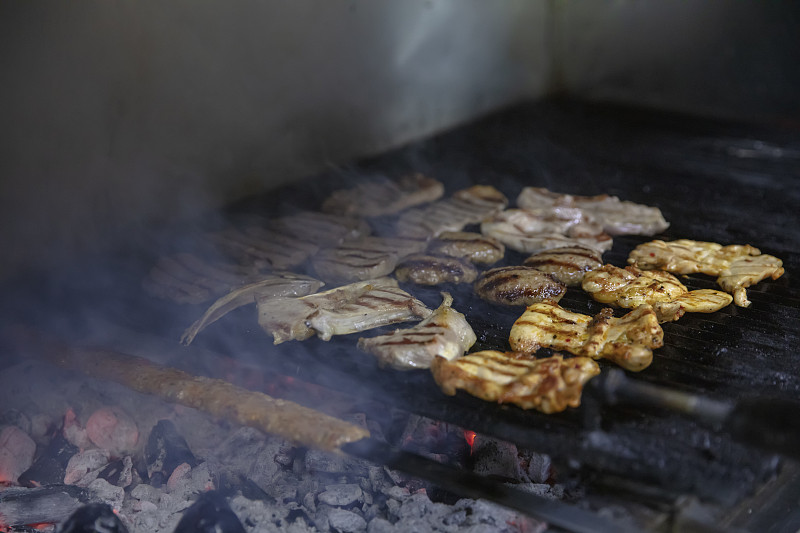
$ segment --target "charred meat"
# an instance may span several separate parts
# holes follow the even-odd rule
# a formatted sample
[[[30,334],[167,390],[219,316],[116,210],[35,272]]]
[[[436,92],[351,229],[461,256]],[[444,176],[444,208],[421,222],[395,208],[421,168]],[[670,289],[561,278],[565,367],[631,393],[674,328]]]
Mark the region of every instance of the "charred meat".
[[[554,278],[568,286],[580,285],[586,273],[602,266],[602,255],[595,249],[582,246],[569,246],[556,248],[540,252],[531,256],[524,261],[524,265],[533,267],[543,272],[551,274]]]
[[[326,249],[318,253],[312,260],[313,267],[317,275],[326,281],[333,282],[343,282],[360,281],[377,278],[390,274],[395,268],[399,260],[406,256],[423,250],[426,246],[426,242],[408,239],[377,237],[371,236],[344,242],[333,248]]]
[[[550,275],[528,266],[507,266],[492,269],[483,273],[476,282],[474,287],[476,292],[482,299],[494,303],[506,305],[527,305],[548,300],[558,302],[566,291],[566,286]]]
[[[437,285],[443,283],[473,283],[478,275],[477,269],[469,262],[453,257],[437,256],[421,254],[416,254],[407,257],[400,262],[395,272],[395,276],[399,281],[410,282],[420,285]]]
[[[486,264],[494,264],[505,256],[505,247],[502,243],[491,237],[485,236],[479,233],[469,232],[444,232],[429,243],[428,252],[433,254],[449,256],[468,260],[473,263]]]
[[[394,214],[411,207],[437,200],[444,194],[444,185],[437,180],[416,173],[402,177],[397,181],[387,179],[367,181],[359,184],[352,188],[336,191],[322,203],[323,212],[341,215],[370,217]]]

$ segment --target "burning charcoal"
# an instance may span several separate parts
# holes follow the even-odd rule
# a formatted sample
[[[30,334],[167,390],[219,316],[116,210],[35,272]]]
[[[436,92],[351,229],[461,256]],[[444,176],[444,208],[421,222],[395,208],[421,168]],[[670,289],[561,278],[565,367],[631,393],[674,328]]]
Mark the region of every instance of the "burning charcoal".
[[[473,468],[475,473],[486,476],[493,476],[516,481],[522,479],[517,448],[514,444],[497,440],[481,435],[476,435],[473,445],[472,457],[474,461]]]
[[[16,426],[0,427],[0,483],[5,482],[16,483],[19,476],[29,468],[33,463],[36,448],[36,444],[23,430]]]
[[[69,408],[65,414],[63,424],[63,435],[67,440],[81,450],[82,450],[92,447],[92,443],[87,434],[86,429],[81,426],[73,409]]]
[[[109,483],[105,480],[99,478],[92,481],[87,488],[91,490],[96,497],[100,500],[111,505],[117,509],[121,508],[125,497],[125,491],[122,487],[118,487]]]
[[[223,496],[214,490],[202,494],[192,506],[186,511],[175,529],[173,533],[245,533],[244,527]]]
[[[20,484],[28,487],[48,485],[62,483],[65,477],[67,465],[71,457],[79,452],[78,448],[69,442],[61,433],[56,434],[30,468],[20,475],[19,480]]]
[[[94,412],[87,421],[86,429],[89,439],[97,446],[108,450],[112,457],[119,457],[134,450],[139,438],[138,428],[133,418],[118,407],[104,407]]]
[[[359,485],[353,484],[340,484],[338,485],[327,485],[324,491],[318,495],[319,501],[328,505],[340,507],[346,506],[356,502],[363,497],[363,492]]]
[[[11,425],[19,428],[27,434],[31,434],[31,420],[23,413],[16,409],[9,409],[0,414],[0,426]]]
[[[153,427],[144,450],[144,454],[147,465],[147,471],[151,484],[157,487],[165,484],[177,466],[185,463],[191,467],[197,466],[197,461],[184,438],[180,435],[172,422],[166,419],[162,419]]]
[[[353,533],[365,531],[367,524],[363,517],[351,511],[337,508],[332,508],[327,511],[327,518],[329,525],[332,530],[344,533]]]
[[[133,482],[132,469],[132,458],[126,455],[124,458],[113,461],[104,467],[98,474],[98,478],[103,479],[116,486],[125,488]]]
[[[77,509],[87,503],[91,503],[95,499],[93,493],[89,490],[69,485],[52,485],[47,487],[27,488],[12,488],[0,492],[0,524],[12,526],[40,523],[55,523],[64,520]]]
[[[128,533],[127,529],[109,505],[104,503],[94,503],[83,506],[76,511],[58,528],[57,533]]]
[[[528,462],[528,466],[526,472],[530,479],[535,483],[544,483],[550,476],[551,461],[548,455],[533,452]]]
[[[93,448],[79,453],[70,458],[65,471],[64,483],[69,484],[75,484],[81,486],[86,486],[92,481],[97,478],[101,468],[108,464],[109,460],[109,455],[107,450]]]

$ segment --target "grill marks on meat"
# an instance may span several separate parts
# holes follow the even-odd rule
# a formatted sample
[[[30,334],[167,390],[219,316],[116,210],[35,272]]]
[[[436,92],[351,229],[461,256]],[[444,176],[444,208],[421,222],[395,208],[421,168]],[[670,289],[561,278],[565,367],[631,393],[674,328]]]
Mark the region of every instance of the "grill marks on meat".
[[[566,291],[566,287],[552,276],[529,266],[508,266],[491,269],[483,273],[475,283],[475,291],[482,299],[494,303],[506,305],[528,305],[547,300],[558,302],[563,296]]]
[[[759,249],[749,245],[723,245],[716,243],[681,239],[667,242],[656,240],[641,244],[634,249],[629,256],[628,263],[644,270],[652,270],[659,269],[678,274],[701,273],[718,277],[717,282],[725,291],[733,294],[734,303],[741,307],[748,307],[751,302],[747,299],[746,288],[768,277],[778,279],[784,272],[782,261],[774,256],[762,254]]]
[[[611,248],[613,241],[601,226],[575,208],[554,208],[536,210],[508,209],[481,223],[481,232],[498,240],[510,248],[523,253],[533,253],[560,247],[580,245],[587,246],[602,252]]]
[[[429,317],[432,311],[420,301],[398,287],[397,282],[389,277],[350,284],[299,298],[257,298],[260,326],[273,336],[275,345],[290,340],[305,340],[315,334],[327,342],[332,336],[354,333],[394,323]]]
[[[579,407],[584,384],[601,371],[595,360],[585,357],[577,357],[565,359],[560,355],[539,359],[520,353],[487,350],[470,354],[452,361],[438,357],[433,362],[431,368],[434,379],[446,395],[455,395],[458,388],[487,401],[514,404],[524,409],[535,409],[548,414],[562,411],[569,407]]]
[[[508,203],[507,198],[494,187],[485,185],[476,185],[469,188],[458,191],[449,198],[435,202],[424,207],[410,209],[401,214],[395,225],[396,232],[403,237],[426,239],[437,236],[446,231],[459,231],[469,224],[478,223],[505,208]]]
[[[620,318],[614,318],[611,308],[605,308],[594,317],[568,311],[551,302],[544,302],[530,305],[520,318],[512,325],[509,340],[512,350],[531,353],[543,347],[567,351],[576,355],[590,357],[594,359],[605,358],[628,370],[641,371],[652,363],[652,350],[663,345],[663,332],[653,309],[648,305],[642,305]]]
[[[594,249],[582,246],[570,246],[566,247],[555,248],[540,252],[531,256],[524,261],[524,265],[533,267],[543,272],[551,274],[554,278],[568,286],[580,285],[586,273],[602,266],[602,258],[601,253]]]
[[[437,180],[417,173],[405,176],[396,181],[386,179],[363,182],[350,189],[336,191],[322,203],[322,210],[327,213],[342,215],[371,217],[394,214],[406,209],[417,205],[434,201],[440,198],[444,192],[444,185]]]
[[[472,264],[457,258],[418,254],[407,257],[400,262],[395,272],[395,276],[399,281],[410,282],[421,285],[435,285],[443,283],[473,283],[478,275],[478,271]]]
[[[448,360],[461,356],[476,342],[477,338],[464,315],[451,307],[453,300],[451,294],[443,293],[443,302],[430,316],[411,328],[394,330],[391,334],[359,339],[358,344],[359,348],[376,356],[381,366],[389,366],[401,370],[429,368],[432,360],[438,356]]]
[[[270,230],[285,234],[303,242],[314,244],[322,248],[334,246],[346,240],[358,239],[371,233],[370,227],[363,219],[311,211],[303,211],[293,214],[287,215],[268,221],[267,226]]]
[[[505,246],[495,238],[472,232],[444,232],[429,243],[428,252],[434,254],[466,259],[473,263],[486,264],[494,264],[505,256]]]
[[[319,249],[317,245],[297,240],[277,232],[255,227],[249,227],[244,232],[231,228],[218,232],[214,232],[207,235],[208,240],[227,254],[244,264],[250,264],[258,268],[267,268],[277,270],[283,270],[292,268],[301,264]]]
[[[561,207],[573,207],[579,209],[592,218],[598,221],[609,235],[653,235],[667,229],[669,225],[658,208],[621,200],[615,196],[604,195],[590,196],[581,196],[555,193],[543,188],[531,187],[525,187],[517,198],[517,205],[526,209],[535,209]]]
[[[317,254],[312,261],[316,274],[326,281],[360,281],[377,278],[390,274],[395,268],[399,260],[406,256],[423,250],[426,246],[426,242],[409,239],[374,237],[363,237],[357,240],[343,242],[336,247],[324,250]]]

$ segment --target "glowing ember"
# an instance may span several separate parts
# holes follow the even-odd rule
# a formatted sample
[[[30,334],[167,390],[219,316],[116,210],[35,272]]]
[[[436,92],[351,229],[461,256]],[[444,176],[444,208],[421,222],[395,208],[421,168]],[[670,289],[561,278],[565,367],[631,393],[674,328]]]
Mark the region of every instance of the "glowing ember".
[[[464,432],[464,436],[466,441],[470,447],[472,449],[473,445],[476,435],[476,433],[472,431],[466,430]]]

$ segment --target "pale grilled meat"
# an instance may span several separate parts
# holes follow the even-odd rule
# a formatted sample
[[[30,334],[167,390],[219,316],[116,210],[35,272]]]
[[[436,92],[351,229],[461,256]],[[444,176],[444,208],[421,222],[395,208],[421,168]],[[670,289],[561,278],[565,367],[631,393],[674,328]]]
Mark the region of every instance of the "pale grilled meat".
[[[493,269],[483,272],[475,284],[474,289],[481,298],[489,302],[506,305],[528,305],[547,300],[558,302],[563,296],[566,291],[566,286],[549,274],[540,271],[533,267],[525,266],[507,266]]]
[[[401,370],[429,368],[432,360],[437,356],[450,360],[461,356],[476,342],[476,336],[463,314],[451,308],[453,300],[450,294],[443,292],[443,302],[431,315],[411,328],[395,330],[393,333],[370,338],[360,338],[358,342],[359,348],[376,356],[381,366],[389,366]]]
[[[304,242],[315,244],[322,248],[334,246],[344,241],[356,239],[369,235],[372,231],[367,222],[360,218],[351,217],[310,211],[303,211],[290,215],[285,215],[269,221],[266,226],[269,229],[286,234]]]
[[[587,246],[602,252],[611,248],[613,244],[611,236],[604,232],[601,226],[575,208],[559,208],[555,209],[528,210],[524,209],[506,209],[481,223],[481,232],[498,240],[510,248],[523,253],[534,253],[560,247],[580,245]]]
[[[505,256],[505,246],[494,238],[473,232],[443,232],[437,238],[430,241],[428,249],[429,253],[467,259],[473,263],[486,264],[494,264]]]
[[[488,401],[514,404],[524,409],[536,409],[547,414],[560,412],[569,407],[579,407],[584,383],[601,372],[598,365],[592,358],[584,357],[563,358],[561,354],[539,360],[528,354],[487,350],[470,354],[452,361],[436,357],[431,366],[433,377],[446,395],[455,395],[459,388],[472,395]]]
[[[413,254],[400,261],[394,274],[399,281],[410,282],[421,285],[435,285],[443,283],[473,283],[478,275],[477,269],[469,262],[453,257],[437,256],[422,254]]]
[[[317,275],[325,281],[334,282],[342,282],[359,281],[378,278],[389,274],[394,271],[398,261],[407,256],[425,250],[426,242],[417,240],[368,236],[355,240],[346,241],[333,248],[329,248],[321,251],[312,259],[312,264]]]
[[[517,199],[517,206],[527,209],[558,207],[573,207],[578,208],[599,222],[607,233],[611,235],[654,235],[667,229],[669,225],[658,208],[621,200],[617,197],[607,195],[583,196],[554,193],[544,188],[526,187],[521,192]]]
[[[680,239],[673,241],[654,240],[637,246],[629,255],[628,262],[643,270],[663,270],[677,274],[701,273],[718,277],[717,282],[726,292],[732,293],[736,305],[746,307],[750,305],[745,289],[750,286],[768,277],[778,279],[784,272],[781,260],[773,256],[761,253],[759,249],[749,245],[730,245],[724,246],[717,243]]]
[[[397,180],[382,179],[370,180],[359,184],[352,188],[335,191],[322,203],[322,210],[327,213],[351,216],[358,216],[371,217],[394,214],[411,207],[437,200],[444,194],[444,187],[442,183],[419,173],[404,176]]]
[[[423,207],[413,208],[402,213],[396,223],[395,228],[398,235],[410,238],[427,239],[437,236],[446,231],[461,231],[466,225],[480,222],[505,208],[508,203],[507,198],[499,191],[492,186],[482,185],[476,185],[465,189],[458,191],[448,198],[433,203]]]
[[[567,351],[576,355],[590,357],[594,359],[605,358],[628,370],[639,372],[651,364],[653,355],[652,350],[663,346],[663,331],[651,306],[641,305],[620,318],[614,318],[612,308],[605,308],[594,317],[568,311],[551,302],[541,302],[530,306],[514,324],[510,333],[509,342],[512,350],[531,353],[543,347]]]
[[[257,227],[251,227],[243,232],[233,228],[207,234],[207,239],[225,253],[243,264],[253,265],[258,268],[276,270],[283,270],[292,268],[300,265],[319,249],[318,245],[299,240],[281,233]]]
[[[298,298],[257,298],[260,326],[273,336],[275,345],[290,340],[304,340],[316,334],[320,338],[327,341],[334,335],[342,335],[359,332],[385,325],[428,317],[432,311],[419,300],[399,288],[396,281],[390,277],[358,282]]]
[[[595,249],[583,246],[568,246],[549,249],[538,253],[531,256],[524,261],[524,265],[533,267],[543,272],[551,274],[554,278],[568,286],[580,285],[586,273],[602,266],[602,254]]]
[[[586,274],[582,283],[583,290],[590,294],[596,301],[624,308],[632,309],[645,303],[652,306],[660,322],[676,320],[686,312],[714,312],[729,304],[732,300],[731,296],[720,291],[707,290],[690,292],[674,275],[661,270],[643,271],[633,266],[622,268],[611,265],[605,265]]]
[[[244,305],[256,303],[258,298],[266,299],[284,297],[300,297],[315,293],[325,284],[320,281],[310,277],[288,272],[276,272],[263,275],[261,280],[235,289],[219,299],[196,321],[185,331],[181,339],[182,344],[189,345],[202,330],[235,309]]]

